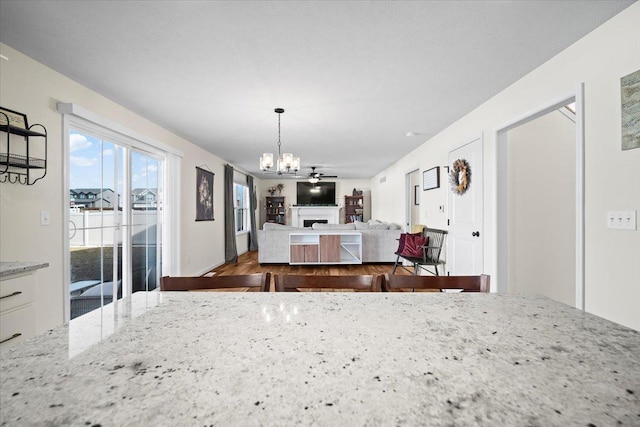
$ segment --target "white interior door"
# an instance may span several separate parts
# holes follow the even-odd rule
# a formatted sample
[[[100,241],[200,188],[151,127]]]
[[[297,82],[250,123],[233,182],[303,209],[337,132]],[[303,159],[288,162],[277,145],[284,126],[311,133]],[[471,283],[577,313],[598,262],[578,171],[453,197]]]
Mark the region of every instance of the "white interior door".
[[[482,228],[483,222],[483,144],[481,136],[448,153],[449,174],[453,169],[454,162],[459,159],[468,162],[468,184],[466,190],[461,194],[456,193],[452,190],[448,191],[448,213],[449,234],[447,240],[447,249],[446,270],[448,275],[475,275],[483,273],[483,245],[484,233]]]

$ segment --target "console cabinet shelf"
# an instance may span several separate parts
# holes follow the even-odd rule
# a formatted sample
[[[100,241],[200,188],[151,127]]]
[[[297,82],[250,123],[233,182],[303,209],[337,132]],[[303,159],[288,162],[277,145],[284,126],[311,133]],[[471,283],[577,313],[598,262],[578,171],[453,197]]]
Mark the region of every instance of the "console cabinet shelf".
[[[289,262],[291,265],[314,264],[362,264],[362,235],[358,232],[335,232],[331,233],[289,233],[290,258]]]
[[[285,196],[266,196],[266,222],[275,223],[285,225]]]

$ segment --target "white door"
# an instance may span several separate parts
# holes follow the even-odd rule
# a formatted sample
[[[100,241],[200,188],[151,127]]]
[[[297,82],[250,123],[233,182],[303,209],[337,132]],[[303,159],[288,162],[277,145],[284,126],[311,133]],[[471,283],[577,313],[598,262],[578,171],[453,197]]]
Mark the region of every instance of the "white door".
[[[448,156],[449,174],[457,172],[458,188],[460,192],[454,192],[451,183],[448,192],[448,214],[449,234],[447,238],[447,249],[446,270],[448,275],[477,275],[483,273],[483,245],[484,233],[482,228],[483,220],[483,147],[482,136],[481,136],[450,152]],[[465,188],[463,174],[465,168],[459,166],[466,166],[467,183]],[[458,167],[454,169],[454,163],[459,160]]]

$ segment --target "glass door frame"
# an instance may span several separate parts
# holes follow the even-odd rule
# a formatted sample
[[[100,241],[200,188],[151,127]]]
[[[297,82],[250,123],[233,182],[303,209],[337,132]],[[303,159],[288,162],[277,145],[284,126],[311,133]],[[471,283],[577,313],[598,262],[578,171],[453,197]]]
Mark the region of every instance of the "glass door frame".
[[[124,148],[123,182],[122,191],[123,212],[120,219],[128,231],[123,235],[123,260],[130,255],[131,246],[131,192],[126,183],[130,181],[131,152],[134,150],[158,160],[162,170],[159,178],[163,180],[157,184],[167,189],[167,159],[172,165],[172,173],[179,172],[182,152],[154,141],[97,116],[73,104],[62,104],[57,105],[63,119],[63,214],[64,221],[63,234],[64,267],[63,272],[63,289],[64,323],[70,320],[70,244],[69,240],[70,230],[69,224],[70,188],[70,147],[69,136],[71,130],[85,132],[90,135],[107,140]],[[156,277],[171,273],[172,268],[176,270],[177,251],[156,256]],[[157,227],[157,238],[165,240],[168,234],[170,241],[180,237],[178,227],[170,227],[165,208],[157,214],[162,216],[161,220],[162,227]],[[179,186],[172,185],[170,190],[177,194],[169,195],[167,191],[163,192],[166,200],[162,202],[164,207],[169,207],[171,211],[179,212],[176,201],[179,200]],[[131,268],[123,268],[123,296],[130,295],[132,288]],[[165,241],[157,240],[155,244],[161,244],[163,249],[169,249]],[[160,264],[162,259],[170,262]],[[162,265],[162,272],[158,269]]]

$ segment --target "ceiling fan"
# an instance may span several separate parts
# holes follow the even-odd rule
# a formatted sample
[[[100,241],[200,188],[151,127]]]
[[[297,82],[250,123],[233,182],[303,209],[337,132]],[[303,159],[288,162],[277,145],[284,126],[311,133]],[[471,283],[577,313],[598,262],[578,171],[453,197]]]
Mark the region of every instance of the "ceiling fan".
[[[311,171],[308,175],[308,178],[307,178],[310,183],[314,184],[320,181],[321,179],[326,178],[338,178],[338,176],[334,175],[326,175],[322,173],[318,172],[316,172],[316,168],[314,165],[312,168],[311,166]]]

